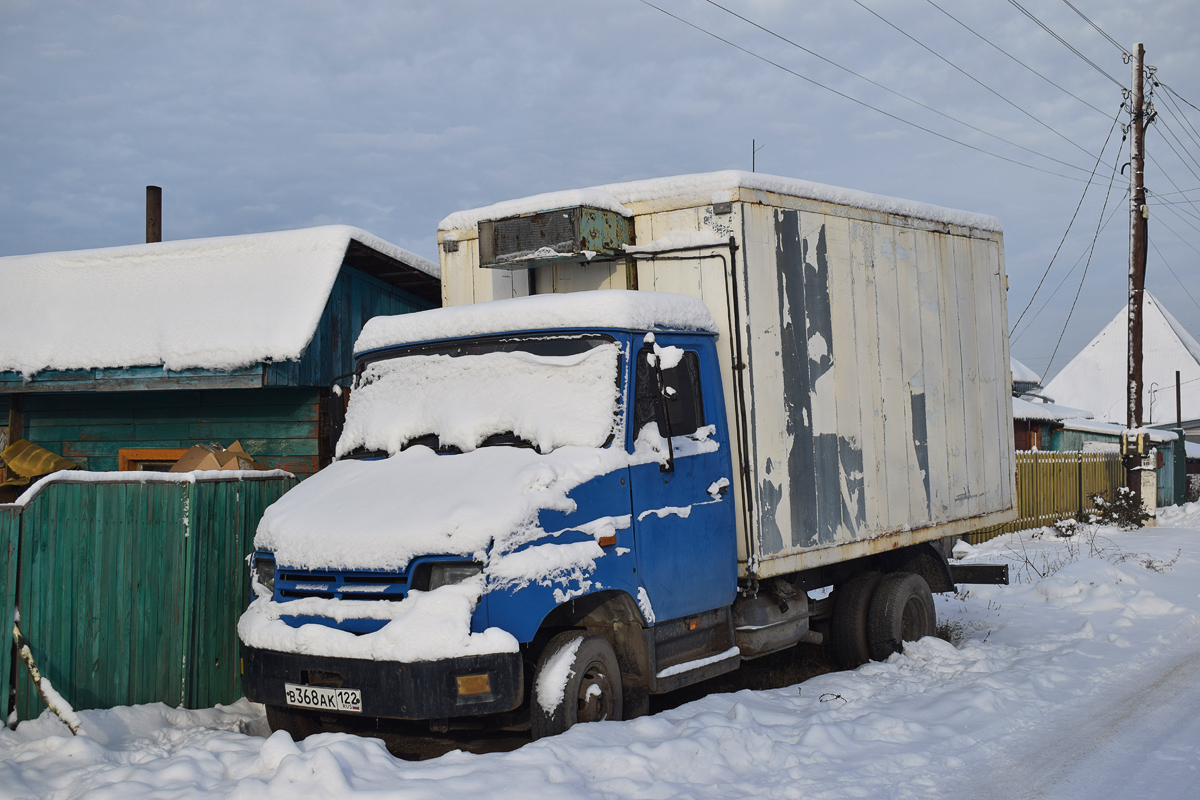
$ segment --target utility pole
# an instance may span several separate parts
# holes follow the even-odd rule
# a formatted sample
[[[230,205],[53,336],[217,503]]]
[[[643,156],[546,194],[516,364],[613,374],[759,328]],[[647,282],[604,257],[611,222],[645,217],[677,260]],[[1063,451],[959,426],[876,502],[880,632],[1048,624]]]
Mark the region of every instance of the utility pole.
[[[1130,240],[1129,265],[1127,429],[1140,428],[1142,423],[1143,310],[1147,246],[1147,214],[1144,179],[1145,142],[1144,75],[1144,44],[1139,42],[1134,47],[1132,57],[1130,148]],[[1131,453],[1126,458],[1127,485],[1141,501],[1141,454]]]
[[[752,138],[752,172],[756,172],[756,156],[757,152],[766,146],[756,146],[756,141]]]

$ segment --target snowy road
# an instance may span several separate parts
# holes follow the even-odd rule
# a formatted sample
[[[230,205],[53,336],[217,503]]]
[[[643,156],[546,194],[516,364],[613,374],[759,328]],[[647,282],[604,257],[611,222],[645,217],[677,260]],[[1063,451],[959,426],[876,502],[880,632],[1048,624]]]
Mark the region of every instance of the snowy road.
[[[960,644],[925,638],[886,662],[813,678],[797,687],[716,695],[634,722],[590,724],[510,753],[455,754],[415,764],[393,759],[377,741],[327,733],[297,744],[283,733],[265,739],[263,719],[250,705],[192,712],[149,706],[82,713],[87,736],[70,739],[61,723],[47,716],[0,735],[0,797],[115,798],[218,796],[236,798],[368,797],[709,798],[1200,798],[1200,504],[1147,530],[1127,533],[1104,529],[1096,538],[1010,535],[976,548],[967,559],[985,561],[1007,556],[1022,581],[1008,587],[980,587],[938,602],[938,616],[962,628]]]

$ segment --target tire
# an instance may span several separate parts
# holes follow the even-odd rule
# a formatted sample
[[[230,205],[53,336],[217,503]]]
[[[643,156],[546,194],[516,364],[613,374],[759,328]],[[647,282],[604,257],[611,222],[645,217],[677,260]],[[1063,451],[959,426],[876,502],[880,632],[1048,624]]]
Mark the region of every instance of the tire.
[[[895,652],[901,652],[904,641],[916,641],[925,636],[933,635],[936,629],[936,614],[932,594],[926,580],[916,573],[898,572],[887,575],[879,584],[871,601],[868,617],[868,633],[870,657],[874,660],[883,661]]]
[[[283,730],[288,732],[296,743],[312,735],[323,731],[323,728],[316,715],[279,706],[267,705],[266,710],[267,721],[272,732]]]
[[[858,574],[836,590],[830,631],[835,659],[843,669],[854,669],[871,660],[868,636],[868,618],[871,601],[877,587],[884,578],[882,573],[875,571],[867,571]]]
[[[623,696],[619,666],[613,648],[603,637],[583,631],[567,631],[556,636],[546,645],[536,667],[530,712],[532,735],[536,739],[561,733],[578,723],[605,720],[621,720],[623,710]],[[568,670],[561,675],[561,657],[572,648],[576,648]],[[552,707],[549,711],[543,705],[543,700]]]

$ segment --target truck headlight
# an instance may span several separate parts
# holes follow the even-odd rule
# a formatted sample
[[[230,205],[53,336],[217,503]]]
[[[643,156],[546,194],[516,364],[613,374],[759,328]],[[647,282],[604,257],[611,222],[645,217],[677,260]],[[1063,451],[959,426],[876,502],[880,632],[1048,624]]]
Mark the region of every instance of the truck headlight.
[[[437,563],[430,565],[428,587],[430,591],[444,585],[458,584],[481,573],[482,568],[481,564],[470,562],[450,562],[448,563]]]
[[[252,563],[251,585],[252,593],[256,596],[273,596],[275,580],[275,562],[273,558],[258,556],[256,555]]]

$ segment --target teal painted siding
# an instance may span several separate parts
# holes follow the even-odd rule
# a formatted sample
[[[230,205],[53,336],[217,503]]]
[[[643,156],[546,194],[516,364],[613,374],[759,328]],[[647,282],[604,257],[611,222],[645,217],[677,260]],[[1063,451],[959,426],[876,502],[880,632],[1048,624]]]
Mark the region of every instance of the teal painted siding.
[[[37,373],[30,381],[15,372],[0,372],[0,392],[24,393],[119,391],[135,391],[169,389],[222,389],[259,387],[263,382],[263,364],[253,365],[226,372],[197,369],[170,371],[158,366],[126,368],[69,370],[65,371],[49,370]]]
[[[275,388],[264,389],[29,395],[25,397],[24,438],[77,462],[82,468],[94,471],[117,470],[120,448],[184,448],[199,443],[217,442],[226,446],[239,439],[247,453],[268,467],[286,469],[303,478],[316,472],[323,447],[319,436],[321,424],[320,390],[315,388]]]
[[[329,386],[335,378],[353,370],[353,346],[365,322],[375,316],[389,316],[434,308],[434,304],[420,299],[358,270],[343,267],[331,291],[330,297],[312,340],[299,361],[265,365],[264,384],[270,386]]]
[[[203,707],[234,701],[241,693],[235,624],[249,597],[245,557],[251,551],[253,532],[265,507],[295,483],[293,479],[263,479],[162,483],[117,482],[48,484],[21,513],[20,605],[23,629],[41,671],[77,710],[162,701],[170,706]],[[17,710],[20,719],[35,718],[44,708],[23,669],[18,679]]]

